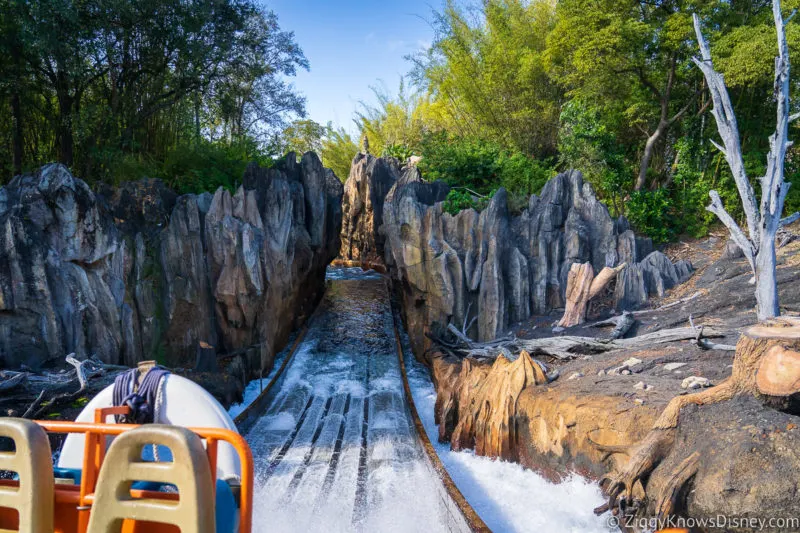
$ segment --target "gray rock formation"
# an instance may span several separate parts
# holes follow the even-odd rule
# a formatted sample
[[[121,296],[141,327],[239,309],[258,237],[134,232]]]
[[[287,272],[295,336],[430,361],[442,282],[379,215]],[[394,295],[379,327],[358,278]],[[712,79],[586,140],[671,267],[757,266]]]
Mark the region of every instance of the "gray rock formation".
[[[60,164],[48,165],[35,173],[17,177],[0,191],[0,351],[0,367],[39,366],[73,351],[79,356],[95,355],[106,362],[132,365],[141,360],[154,358],[170,366],[193,367],[199,343],[207,343],[221,353],[251,347],[253,368],[267,368],[293,328],[307,316],[324,288],[325,268],[339,250],[342,185],[310,152],[298,164],[293,153],[270,169],[249,166],[240,188],[233,193],[221,188],[212,194],[178,196],[157,180],[144,180],[115,188],[101,187],[97,194]]]
[[[343,216],[340,257],[345,260],[372,263],[382,261],[384,237],[379,231],[384,219],[384,199],[400,177],[400,170],[396,160],[392,158],[377,158],[368,154],[358,153],[353,160],[349,176],[344,186],[344,195],[342,205]]]
[[[596,272],[605,267],[627,262],[630,266],[621,273],[616,285],[615,304],[626,309],[642,304],[649,295],[658,295],[687,278],[692,266],[684,262],[673,264],[660,252],[654,252],[651,241],[634,236],[625,218],[614,220],[580,173],[574,171],[560,174],[548,182],[540,196],[531,196],[527,209],[515,218],[509,215],[505,190],[499,189],[484,211],[464,210],[454,217],[443,212],[441,202],[447,195],[446,184],[424,182],[416,169],[410,167],[387,195],[384,207],[385,260],[398,284],[403,299],[404,315],[415,353],[422,354],[428,343],[425,333],[433,323],[473,324],[468,333],[478,340],[490,340],[514,323],[564,306],[567,275],[573,263],[591,262]]]

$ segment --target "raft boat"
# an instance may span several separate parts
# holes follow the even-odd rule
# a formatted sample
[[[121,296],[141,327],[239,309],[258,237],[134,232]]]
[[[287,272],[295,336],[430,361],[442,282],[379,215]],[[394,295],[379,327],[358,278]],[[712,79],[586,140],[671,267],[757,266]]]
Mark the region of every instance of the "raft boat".
[[[14,473],[13,479],[0,479],[0,531],[17,531],[29,533],[95,533],[117,531],[124,533],[250,533],[252,524],[253,467],[251,450],[224,409],[204,388],[185,378],[171,374],[158,380],[154,397],[158,407],[152,415],[152,424],[119,423],[133,416],[137,408],[129,398],[142,399],[133,392],[122,406],[114,402],[115,384],[119,393],[120,380],[103,390],[88,403],[75,421],[35,421],[0,417],[0,436],[13,441],[13,452],[0,452],[0,470]],[[66,435],[54,468],[49,435]],[[143,384],[151,365],[139,369]],[[129,386],[136,388],[136,375]]]

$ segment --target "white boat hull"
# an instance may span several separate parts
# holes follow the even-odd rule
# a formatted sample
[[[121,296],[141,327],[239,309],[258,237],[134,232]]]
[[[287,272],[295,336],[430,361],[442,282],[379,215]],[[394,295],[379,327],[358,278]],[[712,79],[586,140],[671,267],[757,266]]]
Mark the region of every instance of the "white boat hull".
[[[170,373],[166,378],[160,412],[155,422],[186,427],[215,427],[237,432],[237,428],[227,412],[214,397],[199,385],[190,380]],[[58,459],[58,468],[81,469],[84,453],[84,434],[69,434],[65,440]],[[220,441],[218,449],[217,464],[217,479],[227,480],[240,478],[241,466],[237,455],[231,445]],[[113,385],[110,385],[97,394],[86,406],[77,418],[75,422],[94,422],[95,409],[113,406]],[[114,423],[114,416],[109,416],[105,423]]]

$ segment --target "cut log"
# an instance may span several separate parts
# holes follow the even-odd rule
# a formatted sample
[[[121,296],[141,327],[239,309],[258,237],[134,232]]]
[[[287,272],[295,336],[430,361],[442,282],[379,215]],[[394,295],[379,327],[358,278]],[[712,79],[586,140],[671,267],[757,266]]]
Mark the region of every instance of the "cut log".
[[[742,390],[754,394],[758,393],[776,396],[787,396],[779,392],[791,387],[800,374],[791,374],[793,368],[796,373],[799,369],[797,357],[790,354],[800,351],[800,321],[789,317],[784,317],[748,328],[743,332],[737,344],[733,370],[731,378]],[[788,373],[784,375],[776,375],[783,365]],[[759,391],[762,386],[766,388],[764,392]],[[771,394],[765,391],[770,390],[776,392]]]
[[[782,346],[775,345],[770,348],[762,359],[757,372],[756,381],[758,390],[763,394],[773,396],[788,396],[800,392],[800,352],[787,349]]]
[[[589,300],[590,291],[594,277],[594,271],[590,262],[581,264],[577,263],[573,263],[568,274],[566,293],[566,304],[564,314],[558,324],[559,327],[571,327],[585,322],[586,312]]]
[[[558,324],[559,327],[570,327],[584,323],[589,302],[601,292],[619,272],[627,266],[626,262],[614,268],[604,267],[596,277],[590,262],[581,264],[573,263],[568,274],[565,312]]]

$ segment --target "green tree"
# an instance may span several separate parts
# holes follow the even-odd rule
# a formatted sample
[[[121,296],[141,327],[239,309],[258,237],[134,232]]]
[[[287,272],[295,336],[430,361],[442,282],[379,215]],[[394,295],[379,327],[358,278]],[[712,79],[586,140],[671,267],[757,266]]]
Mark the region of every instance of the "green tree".
[[[295,92],[285,79],[309,65],[290,32],[281,31],[274,14],[261,8],[254,0],[201,0],[189,3],[178,0],[144,0],[133,2],[118,0],[0,0],[0,99],[0,134],[11,141],[0,149],[0,160],[8,148],[14,172],[57,158],[89,178],[110,179],[157,173],[174,151],[198,150],[205,141],[225,143],[223,152],[238,157],[256,157],[266,146],[266,139],[283,126],[288,116],[303,114],[305,100]]]
[[[360,108],[355,115],[354,122],[359,129],[362,137],[365,133],[368,139],[371,152],[380,155],[391,147],[403,147],[408,151],[413,152],[417,150],[425,132],[427,131],[424,101],[418,94],[408,91],[404,80],[401,80],[397,94],[393,95],[384,87],[372,87],[377,104],[360,103]]]
[[[307,152],[312,151],[322,155],[323,138],[327,135],[327,128],[311,120],[304,119],[295,121],[285,128],[280,136],[281,148],[281,153],[294,152],[299,156]]]
[[[343,128],[336,129],[329,123],[325,137],[322,140],[322,148],[321,153],[324,166],[332,169],[337,177],[344,182],[348,178],[352,161],[360,149],[349,133]]]
[[[660,170],[665,168],[665,140],[687,114],[702,112],[705,106],[701,99],[704,89],[701,74],[689,64],[694,51],[691,45],[692,26],[691,11],[714,8],[713,2],[699,3],[687,0],[670,0],[662,2],[609,0],[563,0],[557,4],[558,21],[548,40],[548,62],[551,75],[567,89],[570,97],[586,102],[598,102],[605,112],[622,114],[630,126],[638,131],[642,144],[634,189],[639,190],[648,185],[648,171],[657,155],[661,155]]]
[[[562,91],[548,76],[545,63],[546,40],[555,22],[553,3],[542,0],[486,0],[477,15],[463,9],[450,0],[442,13],[435,14],[437,37],[430,50],[414,57],[414,80],[428,91],[437,104],[437,113],[447,121],[447,129],[461,136],[486,138],[531,156],[540,157],[554,156]]]

